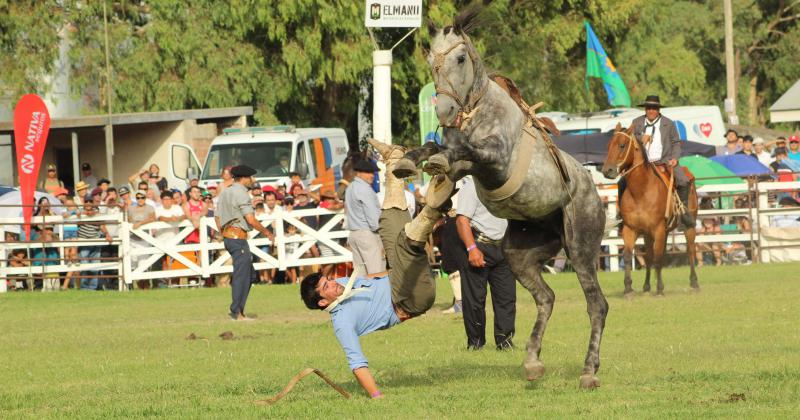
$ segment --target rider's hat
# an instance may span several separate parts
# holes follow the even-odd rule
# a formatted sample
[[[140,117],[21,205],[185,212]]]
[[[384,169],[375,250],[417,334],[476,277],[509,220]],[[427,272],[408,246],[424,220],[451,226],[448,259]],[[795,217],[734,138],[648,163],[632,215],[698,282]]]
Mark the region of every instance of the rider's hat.
[[[648,95],[643,103],[642,103],[636,106],[643,107],[653,107],[660,108],[664,106],[660,103],[660,99],[658,95]]]

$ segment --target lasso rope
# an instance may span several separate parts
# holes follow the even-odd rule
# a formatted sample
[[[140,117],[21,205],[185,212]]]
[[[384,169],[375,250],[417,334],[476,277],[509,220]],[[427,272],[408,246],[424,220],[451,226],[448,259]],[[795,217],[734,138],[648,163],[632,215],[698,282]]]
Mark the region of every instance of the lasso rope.
[[[283,390],[281,391],[272,398],[254,401],[256,405],[270,405],[274,404],[281,399],[286,396],[301,379],[313,373],[314,373],[318,376],[338,392],[346,399],[350,399],[350,394],[319,370],[314,368],[306,368],[292,378],[290,380]]]

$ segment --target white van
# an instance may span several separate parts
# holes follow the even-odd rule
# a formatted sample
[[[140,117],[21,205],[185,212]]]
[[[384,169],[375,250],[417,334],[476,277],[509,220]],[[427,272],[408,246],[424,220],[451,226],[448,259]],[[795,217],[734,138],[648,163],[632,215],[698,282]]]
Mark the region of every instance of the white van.
[[[726,143],[724,136],[726,130],[719,107],[713,106],[683,106],[681,107],[666,107],[661,109],[662,114],[675,121],[681,139],[713,145],[722,145]],[[618,122],[624,127],[629,126],[635,118],[644,114],[643,110],[632,108],[615,108],[599,112],[580,114],[568,114],[557,112],[538,113],[537,115],[550,117],[562,134],[586,134],[613,131]]]
[[[288,183],[288,172],[298,172],[306,186],[314,189],[323,188],[334,189],[336,184],[341,177],[341,167],[348,152],[348,142],[344,129],[332,128],[298,128],[286,126],[258,127],[227,129],[212,141],[205,163],[200,171],[200,165],[193,151],[188,146],[176,144],[171,148],[171,167],[174,177],[188,179],[199,174],[200,185],[204,187],[213,182],[220,183],[222,170],[227,166],[248,165],[257,171],[255,178],[263,185],[276,185]]]

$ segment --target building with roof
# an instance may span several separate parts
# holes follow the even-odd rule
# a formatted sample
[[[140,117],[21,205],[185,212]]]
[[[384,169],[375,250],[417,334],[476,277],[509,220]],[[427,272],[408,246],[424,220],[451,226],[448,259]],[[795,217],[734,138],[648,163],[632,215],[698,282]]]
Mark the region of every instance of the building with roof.
[[[770,108],[770,122],[774,123],[783,122],[800,122],[800,79],[795,84],[786,91]]]
[[[159,165],[161,175],[167,177],[170,182],[175,178],[187,181],[191,174],[199,175],[200,171],[189,157],[194,151],[200,161],[204,160],[211,142],[226,127],[247,127],[247,117],[252,115],[254,109],[250,106],[239,107],[117,114],[68,117],[53,117],[40,172],[40,180],[44,178],[47,164],[53,163],[57,164],[59,177],[69,189],[81,179],[81,164],[87,163],[91,164],[94,177],[111,179],[114,186],[126,184],[129,176],[153,163]],[[12,120],[0,121],[0,184],[14,185],[18,183]],[[105,132],[110,120],[113,135],[107,138]]]

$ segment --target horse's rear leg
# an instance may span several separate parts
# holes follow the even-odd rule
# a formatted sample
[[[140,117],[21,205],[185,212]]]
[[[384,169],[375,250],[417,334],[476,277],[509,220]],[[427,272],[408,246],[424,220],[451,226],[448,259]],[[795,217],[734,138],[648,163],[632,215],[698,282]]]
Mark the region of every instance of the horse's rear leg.
[[[666,227],[661,227],[656,229],[655,233],[653,235],[653,265],[656,271],[657,285],[657,295],[664,295],[664,286],[662,278],[662,269],[666,245]]]
[[[650,280],[651,270],[653,262],[653,241],[651,236],[645,234],[644,238],[646,274],[644,283],[643,288],[643,292],[649,292],[651,289]]]
[[[695,267],[696,263],[696,242],[695,244],[696,231],[694,227],[686,229],[684,233],[685,235],[687,246],[687,250],[690,268],[690,287],[695,290],[699,290],[699,285]]]
[[[625,286],[624,293],[625,296],[631,296],[633,293],[631,272],[633,264],[633,251],[638,234],[631,228],[623,225],[621,236],[623,237],[624,244],[623,257],[625,267],[624,286]]]

